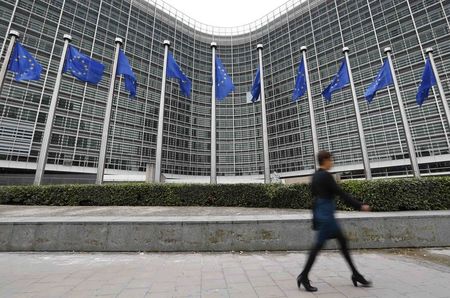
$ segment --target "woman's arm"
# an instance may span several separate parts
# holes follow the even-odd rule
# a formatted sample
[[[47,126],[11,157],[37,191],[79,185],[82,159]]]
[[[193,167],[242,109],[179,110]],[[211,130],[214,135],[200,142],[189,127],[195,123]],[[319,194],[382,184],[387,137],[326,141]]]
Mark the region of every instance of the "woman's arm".
[[[332,193],[340,197],[347,205],[352,207],[356,210],[361,210],[361,208],[364,204],[361,202],[355,199],[349,194],[343,191],[341,187],[337,184],[332,175],[328,173],[329,179],[328,177],[329,181],[328,184],[331,189]]]

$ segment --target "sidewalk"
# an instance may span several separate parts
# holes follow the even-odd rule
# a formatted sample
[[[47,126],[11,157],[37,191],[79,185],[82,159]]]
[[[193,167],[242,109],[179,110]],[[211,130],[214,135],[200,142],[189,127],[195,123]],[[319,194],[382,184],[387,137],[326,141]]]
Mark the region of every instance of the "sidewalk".
[[[450,297],[450,267],[441,264],[450,263],[450,249],[442,250],[415,250],[416,254],[427,257],[414,258],[384,250],[355,252],[354,257],[359,269],[375,283],[373,288],[354,288],[350,281],[350,273],[340,254],[336,252],[325,252],[320,255],[312,271],[310,278],[319,291],[313,294],[297,289],[295,279],[305,261],[305,254],[296,252],[282,253],[232,253],[146,254],[142,253],[126,254],[91,253],[87,254],[57,253],[0,253],[0,297],[128,297],[240,297],[244,298],[259,297],[416,297],[424,298]]]

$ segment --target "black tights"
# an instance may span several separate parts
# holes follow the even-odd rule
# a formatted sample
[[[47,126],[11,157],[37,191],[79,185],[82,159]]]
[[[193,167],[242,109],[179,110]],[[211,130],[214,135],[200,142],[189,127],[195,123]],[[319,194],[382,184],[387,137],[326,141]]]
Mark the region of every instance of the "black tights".
[[[336,238],[340,246],[340,250],[348,264],[353,274],[359,274],[353,262],[348,249],[347,240],[343,234],[341,230],[339,230],[336,235]],[[313,247],[310,252],[308,259],[304,268],[302,272],[302,276],[307,277],[319,252],[323,247],[327,240],[322,241],[318,240]]]

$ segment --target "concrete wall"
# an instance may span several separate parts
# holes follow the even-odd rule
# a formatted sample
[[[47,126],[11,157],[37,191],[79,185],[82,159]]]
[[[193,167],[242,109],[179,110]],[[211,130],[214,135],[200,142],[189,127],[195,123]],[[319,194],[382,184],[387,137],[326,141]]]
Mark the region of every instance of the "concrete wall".
[[[0,251],[217,251],[304,250],[310,247],[314,234],[311,230],[311,221],[309,217],[289,215],[263,219],[252,216],[239,217],[227,216],[155,218],[141,217],[128,218],[106,217],[88,217],[82,218],[62,217],[34,219],[30,218],[12,218],[0,219]],[[350,240],[350,246],[354,248],[434,247],[450,246],[450,211],[429,212],[373,213],[369,215],[351,215],[340,220]],[[327,248],[336,248],[334,241],[330,241]]]

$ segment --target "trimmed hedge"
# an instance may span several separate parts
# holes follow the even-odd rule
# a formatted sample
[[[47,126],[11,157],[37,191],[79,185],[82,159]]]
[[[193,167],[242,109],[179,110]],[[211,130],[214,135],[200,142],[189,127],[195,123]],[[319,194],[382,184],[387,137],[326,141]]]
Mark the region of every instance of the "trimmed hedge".
[[[268,184],[207,185],[157,184],[134,184],[82,185],[17,186],[6,186],[0,187],[0,204],[35,205],[72,206],[86,205],[105,206],[226,206],[311,209],[312,201],[309,185],[300,184],[292,185]],[[450,209],[450,177],[435,177],[419,179],[394,179],[363,181],[346,181],[341,184],[344,189],[363,201],[371,205],[375,211],[426,210]],[[338,209],[349,209],[338,200]]]

